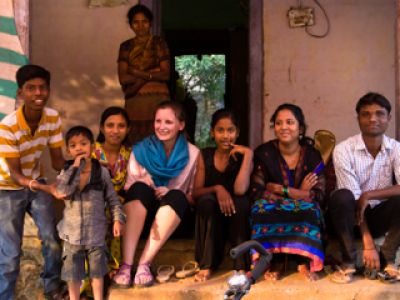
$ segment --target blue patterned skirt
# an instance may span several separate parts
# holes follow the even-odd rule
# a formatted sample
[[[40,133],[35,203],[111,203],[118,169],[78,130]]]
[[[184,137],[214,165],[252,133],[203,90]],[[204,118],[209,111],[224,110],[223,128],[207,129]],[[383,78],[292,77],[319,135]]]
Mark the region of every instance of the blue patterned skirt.
[[[321,212],[318,203],[314,201],[306,199],[299,199],[295,200],[288,198],[284,198],[273,195],[269,197],[267,192],[264,197],[256,201],[253,205],[251,210],[252,224],[252,239],[259,241],[264,246],[266,250],[272,253],[284,253],[300,255],[310,259],[310,270],[314,272],[323,269],[324,256],[323,247],[321,239],[321,230],[323,222]]]

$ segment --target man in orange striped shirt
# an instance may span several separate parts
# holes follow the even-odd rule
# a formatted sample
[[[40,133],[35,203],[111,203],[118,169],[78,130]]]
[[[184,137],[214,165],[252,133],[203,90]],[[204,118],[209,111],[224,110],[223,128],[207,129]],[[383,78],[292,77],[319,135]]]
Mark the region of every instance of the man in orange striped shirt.
[[[50,91],[50,73],[42,67],[34,65],[25,65],[18,70],[16,76],[18,87],[17,94],[25,102],[20,108],[5,117],[0,123],[0,299],[13,299],[16,281],[18,276],[21,251],[21,246],[25,213],[29,213],[37,225],[42,243],[42,251],[44,258],[44,270],[41,276],[44,282],[44,288],[46,299],[62,299],[62,285],[60,280],[61,260],[61,250],[57,238],[52,195],[58,197],[55,186],[46,184],[40,165],[40,159],[45,147],[49,148],[52,165],[55,170],[61,170],[63,166],[61,122],[58,112],[50,108],[45,107]]]

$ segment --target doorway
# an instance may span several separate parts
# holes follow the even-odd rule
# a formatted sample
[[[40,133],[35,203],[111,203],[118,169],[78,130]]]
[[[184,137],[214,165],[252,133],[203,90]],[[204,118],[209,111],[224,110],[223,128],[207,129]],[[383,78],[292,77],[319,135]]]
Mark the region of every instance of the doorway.
[[[248,133],[249,129],[248,108],[249,108],[248,89],[248,26],[249,22],[247,6],[242,4],[246,1],[221,0],[216,2],[208,0],[193,2],[178,0],[164,1],[161,10],[161,29],[170,49],[171,55],[172,83],[171,89],[174,98],[176,76],[174,71],[181,71],[176,64],[177,58],[191,56],[206,60],[211,57],[224,57],[224,89],[221,96],[208,99],[208,109],[204,111],[205,102],[195,97],[197,110],[195,141],[200,147],[209,146],[210,140],[205,139],[209,134],[211,115],[217,109],[224,107],[232,110],[238,118],[241,132],[237,143],[248,145],[249,141]],[[182,78],[184,82],[186,89],[190,89],[190,83]],[[216,79],[215,85],[221,84]]]

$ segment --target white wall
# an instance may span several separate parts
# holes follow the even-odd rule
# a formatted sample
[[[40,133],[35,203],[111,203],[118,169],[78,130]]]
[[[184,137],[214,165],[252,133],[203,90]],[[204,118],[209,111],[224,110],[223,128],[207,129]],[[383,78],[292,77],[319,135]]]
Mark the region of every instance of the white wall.
[[[320,2],[326,10],[331,22],[331,32],[326,38],[318,39],[308,36],[302,28],[290,29],[286,15],[290,6],[297,5],[298,1],[288,0],[264,0],[265,62],[265,120],[264,141],[273,138],[273,132],[269,128],[269,119],[276,107],[283,102],[292,101],[303,108],[309,128],[308,134],[312,135],[316,129],[328,129],[334,132],[339,141],[359,131],[356,120],[355,105],[360,97],[370,91],[375,91],[383,94],[390,100],[394,109],[395,85],[395,36],[396,4],[395,0],[324,0]],[[326,24],[323,15],[313,0],[303,0],[303,6],[313,6],[316,14],[316,25],[309,30],[315,33],[324,33]],[[388,133],[394,138],[394,113]]]

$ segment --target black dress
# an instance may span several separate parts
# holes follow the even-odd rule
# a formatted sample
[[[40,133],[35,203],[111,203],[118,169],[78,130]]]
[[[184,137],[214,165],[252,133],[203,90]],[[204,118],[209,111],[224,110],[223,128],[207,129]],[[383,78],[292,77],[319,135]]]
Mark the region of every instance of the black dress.
[[[214,165],[214,160],[215,148],[207,148],[202,150],[202,153],[205,165],[205,187],[220,185],[224,186],[230,194],[235,205],[236,213],[229,217],[222,214],[215,194],[209,194],[201,196],[197,199],[196,210],[196,225],[195,230],[196,248],[195,255],[201,269],[209,269],[213,270],[217,269],[224,257],[225,253],[225,242],[229,240],[231,248],[249,239],[249,202],[247,196],[236,196],[233,191],[234,187],[234,183],[240,169],[243,159],[243,155],[237,155],[237,160],[230,158],[228,165],[223,172],[218,171]],[[247,256],[242,256],[234,261],[233,269],[238,270],[244,270],[248,268],[249,260]]]
[[[323,174],[319,174],[317,184],[311,189],[309,198],[299,199],[294,199],[273,194],[264,189],[267,183],[276,183],[299,189],[305,176],[316,168],[322,161],[320,154],[312,145],[302,145],[300,153],[300,157],[295,170],[290,170],[280,153],[277,140],[273,140],[259,146],[254,152],[254,167],[250,191],[251,197],[254,202],[251,208],[252,232],[252,238],[260,242],[269,252],[278,253],[295,254],[309,259],[311,272],[318,271],[323,268],[324,256],[323,247],[321,239],[321,231],[323,223],[319,202],[324,198],[325,179]]]

